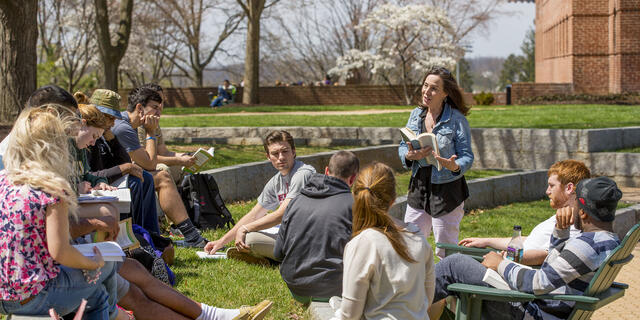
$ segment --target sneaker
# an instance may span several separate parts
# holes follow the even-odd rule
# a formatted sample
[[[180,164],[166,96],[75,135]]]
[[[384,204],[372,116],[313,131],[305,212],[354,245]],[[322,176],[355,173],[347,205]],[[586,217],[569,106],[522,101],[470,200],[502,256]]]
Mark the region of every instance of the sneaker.
[[[177,240],[173,242],[177,247],[194,248],[204,248],[209,241],[205,238],[201,237],[200,240],[195,241]]]
[[[246,262],[250,264],[255,264],[265,266],[269,266],[270,264],[269,260],[265,258],[255,256],[249,253],[241,252],[236,247],[232,247],[226,250],[226,254],[228,259],[233,259],[242,261]]]
[[[243,306],[239,308],[240,312],[237,316],[232,319],[234,320],[260,320],[264,318],[269,311],[273,303],[268,300],[263,300],[263,301],[254,306]]]

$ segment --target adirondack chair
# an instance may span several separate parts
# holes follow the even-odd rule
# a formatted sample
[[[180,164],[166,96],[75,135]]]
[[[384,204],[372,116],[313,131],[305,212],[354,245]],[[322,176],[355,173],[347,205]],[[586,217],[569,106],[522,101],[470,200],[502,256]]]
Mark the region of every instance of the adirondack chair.
[[[585,320],[590,318],[595,310],[623,296],[629,285],[613,282],[623,265],[631,261],[634,256],[630,254],[640,239],[640,223],[632,227],[616,249],[609,255],[601,265],[583,295],[535,295],[521,292],[457,283],[449,285],[448,289],[459,293],[460,297],[457,304],[456,319],[460,320],[475,319],[481,319],[482,301],[487,300],[491,301],[524,302],[542,299],[574,301],[575,305],[573,310],[568,319],[577,320]]]
[[[486,248],[480,248],[460,246],[458,245],[446,243],[436,243],[436,247],[439,248],[445,249],[445,255],[448,256],[457,253],[468,255],[479,261],[482,261],[484,255],[491,251],[497,251],[496,249],[488,247]]]

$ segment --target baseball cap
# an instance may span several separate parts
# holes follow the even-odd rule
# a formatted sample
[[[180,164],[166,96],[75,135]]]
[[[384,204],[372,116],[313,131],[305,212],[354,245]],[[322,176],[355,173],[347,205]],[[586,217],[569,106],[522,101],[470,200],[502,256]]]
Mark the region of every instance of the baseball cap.
[[[577,197],[578,207],[586,212],[591,217],[598,221],[607,222],[613,221],[615,217],[615,212],[618,201],[622,198],[622,193],[613,180],[607,177],[598,177],[594,178],[586,179],[580,181],[577,186]]]
[[[94,104],[101,112],[113,116],[118,119],[123,119],[120,110],[119,110],[121,98],[119,94],[113,91],[105,89],[96,89],[93,93],[90,99],[90,103]]]

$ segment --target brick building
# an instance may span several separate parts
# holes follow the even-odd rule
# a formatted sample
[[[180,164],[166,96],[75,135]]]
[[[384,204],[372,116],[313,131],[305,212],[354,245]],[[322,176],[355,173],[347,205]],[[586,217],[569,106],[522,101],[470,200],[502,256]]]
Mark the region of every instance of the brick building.
[[[536,71],[536,84],[567,84],[573,93],[601,94],[627,92],[640,92],[640,0],[535,0],[536,10]]]

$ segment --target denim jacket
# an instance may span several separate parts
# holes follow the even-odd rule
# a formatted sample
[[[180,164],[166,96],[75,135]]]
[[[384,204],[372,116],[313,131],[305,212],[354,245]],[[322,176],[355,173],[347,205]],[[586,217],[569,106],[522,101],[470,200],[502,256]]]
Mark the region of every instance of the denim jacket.
[[[453,172],[443,167],[440,171],[436,170],[432,170],[431,177],[431,183],[436,184],[443,184],[453,181],[462,177],[466,171],[470,169],[474,159],[474,155],[471,146],[471,134],[468,122],[464,115],[457,110],[453,108],[447,103],[444,107],[440,121],[436,123],[432,131],[436,135],[441,158],[450,158],[453,154],[458,155],[455,161],[461,169],[457,172]],[[398,153],[403,165],[407,169],[410,164],[413,178],[420,167],[417,161],[410,161],[405,158],[408,151],[407,143],[404,140],[400,142]],[[423,109],[417,106],[412,112],[406,125],[406,127],[410,129],[417,134],[421,133],[422,124],[420,115]]]

